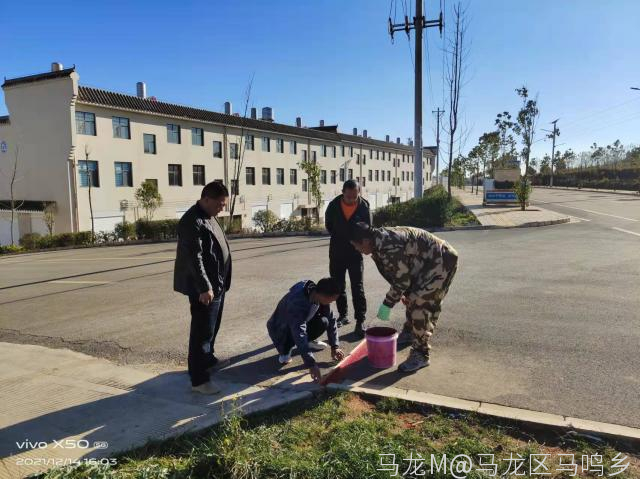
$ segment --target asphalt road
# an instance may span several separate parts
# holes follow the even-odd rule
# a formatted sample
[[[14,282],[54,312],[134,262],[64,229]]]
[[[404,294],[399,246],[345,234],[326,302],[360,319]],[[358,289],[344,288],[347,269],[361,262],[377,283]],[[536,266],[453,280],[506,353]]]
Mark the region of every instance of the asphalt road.
[[[620,195],[562,191],[536,190],[533,203],[577,217],[572,223],[550,227],[483,231],[455,231],[440,234],[457,247],[462,263],[444,305],[435,337],[431,367],[410,376],[401,376],[393,370],[377,371],[364,367],[352,370],[351,378],[365,378],[373,387],[388,385],[640,427],[640,199]],[[189,322],[187,300],[171,290],[175,244],[167,243],[142,246],[127,246],[46,253],[0,259],[0,341],[20,342],[67,348],[129,364],[160,369],[169,366],[184,365]],[[216,353],[233,359],[232,365],[220,375],[249,383],[279,374],[264,325],[280,296],[297,280],[327,275],[328,239],[319,237],[232,240],[234,263],[233,288],[228,296]],[[369,258],[365,264],[365,286],[372,317],[388,287]],[[401,325],[404,313],[400,304],[393,311],[394,324]],[[349,332],[341,330],[347,349],[354,344]]]

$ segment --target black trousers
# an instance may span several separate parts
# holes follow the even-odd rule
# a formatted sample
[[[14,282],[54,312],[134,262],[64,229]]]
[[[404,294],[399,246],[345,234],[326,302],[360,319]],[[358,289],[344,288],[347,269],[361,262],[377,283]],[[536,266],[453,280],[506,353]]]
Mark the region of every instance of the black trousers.
[[[363,274],[364,268],[362,256],[351,255],[346,257],[334,256],[330,256],[330,276],[340,284],[341,288],[341,293],[337,300],[337,308],[340,316],[347,316],[348,310],[345,279],[347,271],[349,274],[354,312],[355,321],[361,323],[366,319],[366,312],[367,308],[363,282]]]
[[[306,326],[307,334],[308,341],[313,341],[320,337],[328,328],[328,319],[320,316],[320,314],[316,314],[312,319],[308,321]],[[290,331],[286,339],[284,351],[289,351],[295,346],[295,342]]]
[[[213,365],[214,355],[214,343],[220,327],[224,304],[224,293],[214,299],[209,305],[205,305],[199,302],[198,296],[190,296],[191,323],[189,340],[188,363],[188,369],[192,385],[197,386],[210,380],[210,376],[206,369]]]

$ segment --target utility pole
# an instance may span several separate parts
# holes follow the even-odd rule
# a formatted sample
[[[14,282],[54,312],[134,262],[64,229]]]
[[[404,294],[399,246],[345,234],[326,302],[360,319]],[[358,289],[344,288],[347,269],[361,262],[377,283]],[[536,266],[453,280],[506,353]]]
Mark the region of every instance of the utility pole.
[[[436,184],[439,184],[439,165],[440,143],[440,120],[441,116],[444,112],[444,110],[440,110],[439,108],[435,111],[431,112],[437,114],[437,130],[436,134],[437,134],[436,144],[437,148],[436,167]]]
[[[554,163],[555,147],[556,137],[558,136],[559,132],[557,128],[557,123],[558,119],[557,119],[551,122],[553,125],[553,130],[551,134],[552,136],[552,152],[550,164],[551,171],[550,180],[550,187],[553,187],[553,167]]]
[[[394,32],[404,30],[408,37],[411,30],[415,30],[415,88],[414,109],[415,113],[414,130],[414,197],[418,198],[422,197],[423,191],[423,166],[422,143],[422,43],[423,29],[437,26],[442,34],[443,19],[441,11],[438,20],[433,20],[427,21],[423,14],[422,4],[423,0],[416,0],[416,15],[410,24],[407,14],[404,23],[394,24],[389,17],[389,33],[393,41]]]

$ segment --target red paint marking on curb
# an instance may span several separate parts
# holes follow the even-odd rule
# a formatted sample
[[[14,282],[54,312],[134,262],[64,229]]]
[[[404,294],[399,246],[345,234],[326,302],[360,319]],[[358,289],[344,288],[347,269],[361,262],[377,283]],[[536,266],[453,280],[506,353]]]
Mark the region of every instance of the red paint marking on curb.
[[[321,379],[320,384],[325,385],[329,383],[338,383],[346,369],[351,365],[363,359],[368,353],[366,340],[362,340],[351,352],[351,353],[342,360],[334,369]]]

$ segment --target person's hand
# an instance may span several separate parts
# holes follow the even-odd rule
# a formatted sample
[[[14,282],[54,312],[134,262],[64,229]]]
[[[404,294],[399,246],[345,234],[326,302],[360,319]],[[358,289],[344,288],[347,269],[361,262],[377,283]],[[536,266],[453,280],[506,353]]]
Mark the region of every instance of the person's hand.
[[[212,290],[200,294],[199,298],[199,302],[205,305],[208,305],[212,302],[214,298],[214,294]]]
[[[321,379],[321,373],[320,369],[317,365],[313,365],[309,370],[309,372],[314,382],[319,383]]]
[[[345,355],[343,351],[341,349],[337,348],[331,350],[331,355],[333,360],[340,361],[343,359],[344,359]]]
[[[403,295],[401,298],[402,303],[406,306],[409,304],[409,301],[407,297]]]
[[[378,308],[377,318],[383,321],[389,321],[390,319],[390,315],[391,309],[388,305],[383,304]]]

